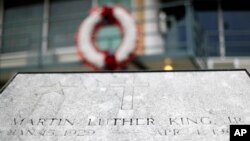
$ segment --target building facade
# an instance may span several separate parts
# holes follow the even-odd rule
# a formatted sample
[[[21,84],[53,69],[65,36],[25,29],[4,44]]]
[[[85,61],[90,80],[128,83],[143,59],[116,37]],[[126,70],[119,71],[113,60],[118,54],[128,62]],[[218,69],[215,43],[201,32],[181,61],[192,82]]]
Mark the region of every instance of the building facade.
[[[125,7],[130,10],[137,22],[138,28],[140,29],[139,40],[141,49],[138,53],[138,58],[141,64],[145,66],[149,69],[163,69],[166,64],[173,65],[174,69],[188,69],[241,68],[250,68],[250,9],[244,1],[240,0],[234,3],[223,0],[158,0],[154,1],[150,0],[31,0],[21,1],[15,0],[9,1],[5,0],[1,0],[0,9],[0,33],[1,37],[0,48],[0,81],[6,81],[12,73],[19,71],[81,71],[88,70],[76,54],[75,43],[74,37],[80,24],[88,15],[91,8],[98,6],[117,4]],[[97,42],[102,48],[111,50],[116,48],[121,41],[120,33],[115,27],[108,27],[101,30],[98,34]],[[134,61],[134,65],[130,65],[127,69],[138,69],[141,67]]]

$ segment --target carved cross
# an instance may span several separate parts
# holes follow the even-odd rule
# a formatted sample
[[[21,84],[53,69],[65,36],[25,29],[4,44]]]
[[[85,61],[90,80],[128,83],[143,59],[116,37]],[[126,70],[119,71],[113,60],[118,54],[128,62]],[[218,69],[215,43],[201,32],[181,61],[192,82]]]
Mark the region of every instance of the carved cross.
[[[147,87],[150,85],[147,83],[134,83],[134,79],[130,80],[125,81],[125,83],[114,83],[109,85],[112,87],[122,87],[123,89],[123,91],[121,103],[121,110],[131,110],[133,109],[134,95],[134,91],[135,87]]]

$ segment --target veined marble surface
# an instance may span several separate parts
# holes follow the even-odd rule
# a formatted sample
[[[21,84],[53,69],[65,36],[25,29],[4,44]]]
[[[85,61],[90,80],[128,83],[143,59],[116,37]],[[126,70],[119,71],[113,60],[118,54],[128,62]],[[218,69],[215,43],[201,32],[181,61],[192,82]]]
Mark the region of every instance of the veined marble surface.
[[[229,124],[250,124],[250,79],[245,71],[188,71],[186,72],[139,72],[117,73],[44,73],[18,74],[0,95],[0,140],[7,141],[83,141],[163,141],[167,140],[174,141],[229,141]]]

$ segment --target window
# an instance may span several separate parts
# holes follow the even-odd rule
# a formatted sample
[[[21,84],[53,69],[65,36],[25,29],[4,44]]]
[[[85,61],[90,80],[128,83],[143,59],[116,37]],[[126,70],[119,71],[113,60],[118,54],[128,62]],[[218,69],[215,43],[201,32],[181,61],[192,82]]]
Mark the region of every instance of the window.
[[[250,11],[246,11],[240,10],[234,11],[230,10],[228,11],[224,11],[224,16],[225,30],[226,50],[226,54],[229,56],[243,56],[241,55],[249,56],[250,54],[250,41],[249,43],[250,35]]]
[[[25,0],[27,1],[13,0],[9,1],[5,0],[4,11],[3,32],[3,42],[2,51],[3,53],[16,52],[31,50],[37,50],[40,48],[41,42],[41,31],[42,25],[43,5],[43,1],[39,0]]]
[[[58,48],[63,47],[74,46],[74,37],[80,24],[84,19],[87,16],[92,4],[92,0],[51,0],[50,5],[50,10],[49,31],[49,48]]]

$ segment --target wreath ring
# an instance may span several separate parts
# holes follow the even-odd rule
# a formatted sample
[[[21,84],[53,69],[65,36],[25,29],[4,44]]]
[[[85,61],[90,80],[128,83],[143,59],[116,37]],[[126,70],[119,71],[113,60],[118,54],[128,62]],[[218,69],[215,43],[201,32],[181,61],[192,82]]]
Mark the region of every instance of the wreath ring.
[[[78,54],[84,62],[95,70],[106,69],[112,70],[124,68],[133,58],[136,50],[137,42],[137,34],[138,30],[134,19],[131,15],[125,8],[118,6],[105,6],[98,8],[93,8],[90,13],[90,14],[81,24],[79,28],[78,33],[76,37],[77,49]],[[110,25],[116,26],[122,34],[122,40],[119,46],[114,53],[110,53],[109,51],[105,50],[101,50],[96,43],[96,37],[97,33],[101,28],[105,26],[109,26]]]

